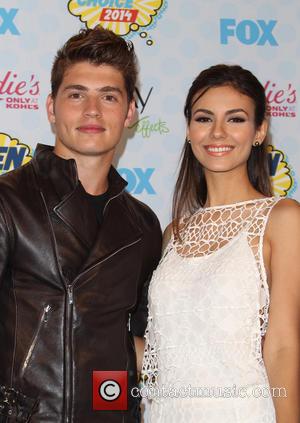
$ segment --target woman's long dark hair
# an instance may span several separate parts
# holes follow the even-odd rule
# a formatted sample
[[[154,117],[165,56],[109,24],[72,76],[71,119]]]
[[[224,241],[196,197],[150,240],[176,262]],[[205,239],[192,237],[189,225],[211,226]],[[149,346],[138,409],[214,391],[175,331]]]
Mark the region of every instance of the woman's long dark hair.
[[[257,130],[262,124],[266,115],[266,99],[264,87],[252,73],[237,65],[230,65],[220,64],[211,67],[201,72],[192,83],[185,102],[184,113],[188,126],[190,123],[192,106],[195,95],[198,93],[202,95],[210,88],[222,86],[230,86],[253,100],[255,107],[255,125]],[[191,145],[186,141],[181,156],[180,169],[174,192],[173,201],[172,218],[175,237],[180,239],[179,232],[179,222],[183,215],[192,215],[199,207],[203,207],[207,198],[207,186],[203,168],[192,152]],[[255,189],[266,196],[272,196],[273,194],[270,178],[268,162],[268,154],[267,149],[268,141],[266,136],[264,141],[260,146],[252,148],[250,156],[247,163],[248,175],[250,182]]]

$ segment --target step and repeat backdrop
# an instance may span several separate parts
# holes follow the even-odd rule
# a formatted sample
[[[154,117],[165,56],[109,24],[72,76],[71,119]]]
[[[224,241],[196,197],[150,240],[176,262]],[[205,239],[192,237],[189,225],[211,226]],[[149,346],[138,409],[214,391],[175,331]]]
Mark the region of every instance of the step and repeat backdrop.
[[[0,174],[9,171],[31,160],[37,143],[54,144],[54,136],[47,121],[45,109],[45,101],[50,89],[50,70],[55,52],[67,39],[81,28],[102,25],[133,41],[139,59],[140,71],[140,80],[136,90],[136,117],[119,147],[115,163],[119,172],[128,182],[128,189],[132,194],[152,207],[159,217],[163,228],[170,221],[171,199],[178,167],[179,156],[185,139],[185,123],[183,115],[183,104],[190,84],[199,71],[216,63],[240,64],[253,72],[265,86],[268,102],[268,113],[271,119],[272,146],[269,152],[269,163],[276,195],[293,197],[299,200],[300,152],[297,94],[300,76],[299,68],[300,62],[300,3],[296,0],[250,0],[246,2],[230,0],[53,0],[45,2],[33,0],[0,0]]]

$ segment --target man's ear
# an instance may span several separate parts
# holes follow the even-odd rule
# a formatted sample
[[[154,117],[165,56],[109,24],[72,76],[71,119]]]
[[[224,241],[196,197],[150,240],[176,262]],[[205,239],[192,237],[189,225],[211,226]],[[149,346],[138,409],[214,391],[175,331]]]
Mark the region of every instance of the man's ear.
[[[136,112],[136,109],[135,102],[133,99],[129,104],[126,118],[124,123],[124,127],[128,128],[132,122],[134,116]]]
[[[54,104],[54,100],[51,94],[50,93],[47,97],[46,104],[46,109],[49,123],[52,124],[56,123],[55,122]]]

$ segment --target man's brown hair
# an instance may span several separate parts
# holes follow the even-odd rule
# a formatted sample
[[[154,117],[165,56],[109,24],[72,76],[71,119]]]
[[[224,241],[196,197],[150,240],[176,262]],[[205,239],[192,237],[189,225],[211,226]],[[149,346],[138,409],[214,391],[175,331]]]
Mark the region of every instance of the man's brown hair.
[[[53,98],[55,98],[66,71],[69,67],[77,63],[86,61],[92,64],[99,65],[103,64],[112,66],[121,72],[123,76],[129,102],[133,99],[134,89],[136,84],[137,74],[137,63],[133,45],[131,41],[126,41],[120,36],[109,30],[99,27],[92,29],[81,29],[78,34],[71,37],[56,54],[51,73],[51,93]]]

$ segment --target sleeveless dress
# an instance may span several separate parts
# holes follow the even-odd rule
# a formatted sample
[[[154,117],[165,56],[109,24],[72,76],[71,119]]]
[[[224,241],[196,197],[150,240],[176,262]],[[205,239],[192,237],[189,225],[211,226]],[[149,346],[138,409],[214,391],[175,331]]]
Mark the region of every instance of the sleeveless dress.
[[[150,423],[276,423],[272,396],[262,355],[263,341],[268,322],[269,292],[263,258],[263,237],[269,214],[279,198],[271,197],[215,207],[201,208],[189,218],[183,218],[180,226],[182,243],[171,239],[157,269],[153,275],[149,290],[149,313],[143,369],[144,388],[143,395],[151,398],[148,414]]]

